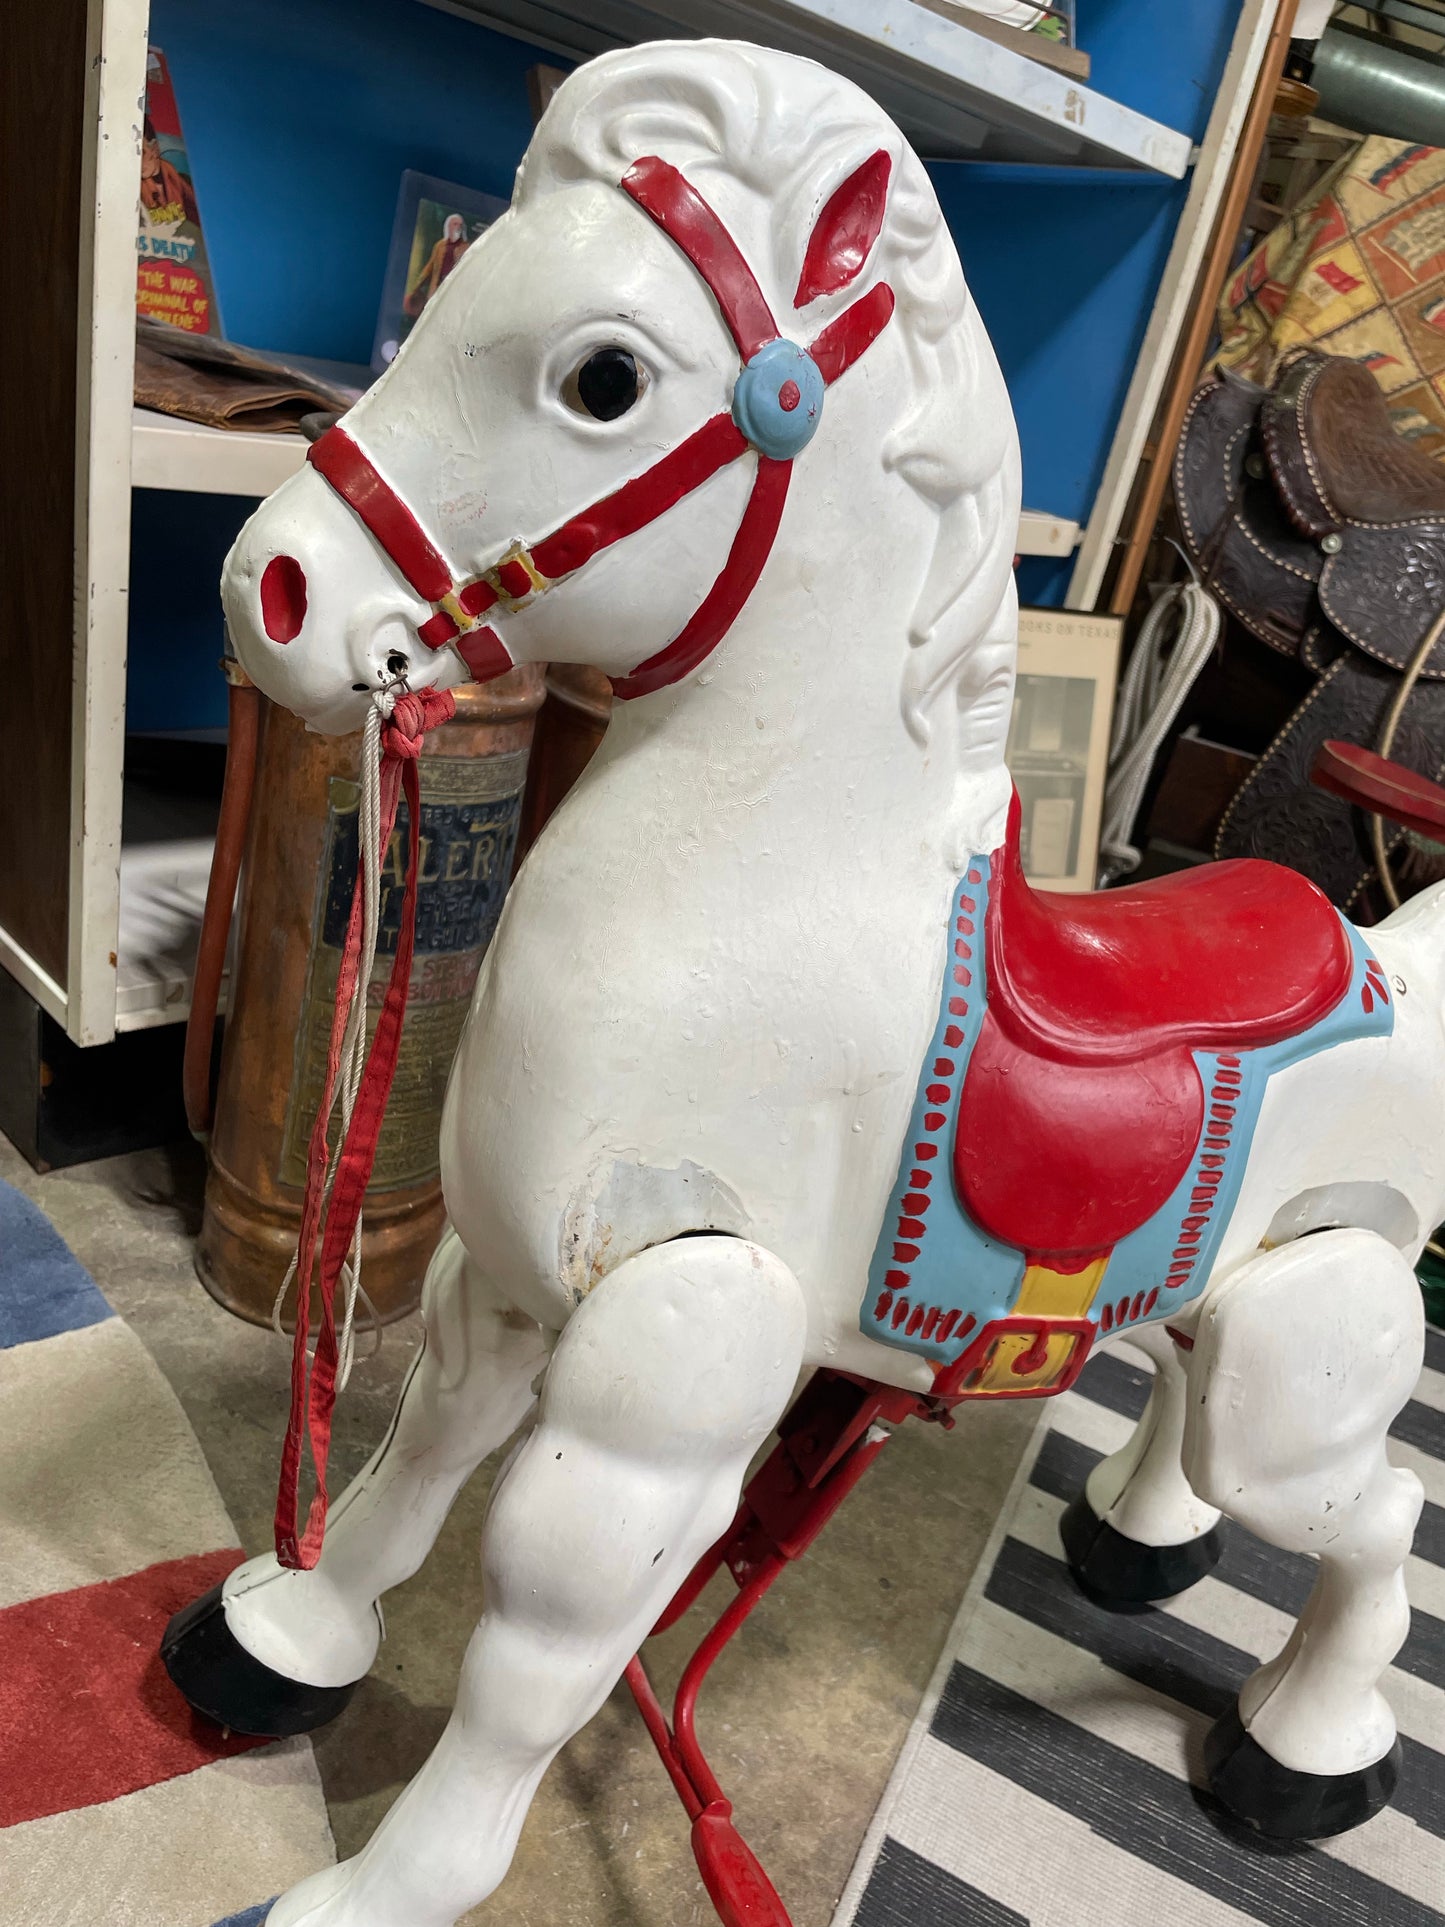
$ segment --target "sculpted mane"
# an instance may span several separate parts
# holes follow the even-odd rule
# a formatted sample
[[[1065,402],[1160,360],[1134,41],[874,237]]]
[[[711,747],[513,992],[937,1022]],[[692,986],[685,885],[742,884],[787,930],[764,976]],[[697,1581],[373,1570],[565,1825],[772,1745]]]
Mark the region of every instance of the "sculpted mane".
[[[613,184],[640,155],[657,152],[683,170],[728,220],[785,329],[806,244],[819,210],[836,184],[881,146],[894,163],[885,225],[861,277],[840,293],[811,302],[802,336],[815,332],[875,280],[889,280],[898,299],[895,320],[912,378],[896,427],[882,444],[881,459],[935,510],[939,532],[910,617],[901,698],[904,721],[921,746],[939,725],[956,732],[957,762],[986,765],[1000,753],[1011,701],[1015,628],[1012,562],[1019,503],[1019,459],[1001,372],[965,283],[956,250],[926,172],[885,115],[861,90],[823,68],[738,43],[712,42],[706,66],[696,62],[697,42],[670,42],[600,56],[581,67],[553,97],[517,177],[515,207],[581,179]],[[777,156],[789,157],[781,179]]]

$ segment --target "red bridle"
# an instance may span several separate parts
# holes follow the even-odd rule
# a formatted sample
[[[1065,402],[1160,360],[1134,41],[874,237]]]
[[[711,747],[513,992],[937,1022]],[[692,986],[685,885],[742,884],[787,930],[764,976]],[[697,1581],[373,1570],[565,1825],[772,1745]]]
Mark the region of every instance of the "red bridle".
[[[514,666],[502,638],[480,620],[493,606],[518,611],[606,548],[645,527],[749,449],[757,451],[757,472],[726,561],[703,601],[671,643],[612,684],[622,700],[648,694],[685,676],[707,657],[726,633],[755,587],[780,525],[794,461],[769,455],[739,427],[733,412],[720,412],[647,469],[528,548],[519,542],[478,575],[459,582],[411,509],[348,431],[338,424],[311,446],[307,459],[363,522],[409,585],[435,612],[417,626],[420,639],[433,650],[453,643],[475,679],[488,680]],[[691,261],[716,299],[746,371],[757,352],[783,337],[750,267],[715,211],[675,167],[655,155],[637,160],[620,185]],[[881,152],[863,164],[825,208],[799,282],[798,305],[845,284],[859,270],[881,223],[889,159]],[[839,378],[876,338],[894,311],[892,287],[878,282],[825,328],[806,350],[826,386]]]

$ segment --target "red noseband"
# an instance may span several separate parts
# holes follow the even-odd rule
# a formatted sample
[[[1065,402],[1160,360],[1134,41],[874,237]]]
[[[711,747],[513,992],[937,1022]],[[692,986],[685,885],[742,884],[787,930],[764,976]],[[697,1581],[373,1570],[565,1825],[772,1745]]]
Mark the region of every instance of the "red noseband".
[[[312,444],[307,459],[361,519],[412,589],[435,611],[417,627],[421,640],[433,650],[453,642],[474,678],[485,681],[513,666],[504,642],[481,618],[495,606],[516,612],[601,551],[645,527],[749,449],[757,453],[757,472],[725,564],[697,610],[668,646],[613,683],[621,700],[644,695],[680,679],[704,661],[726,633],[755,587],[779,528],[794,462],[765,452],[766,431],[739,408],[712,418],[643,472],[527,548],[519,542],[482,573],[459,583],[411,509],[340,424]],[[749,265],[716,213],[676,168],[658,156],[646,156],[631,166],[620,185],[687,257],[711,291],[737,347],[746,375],[757,377],[753,359],[782,335]],[[871,156],[828,202],[811,242],[799,293],[810,299],[845,284],[860,270],[882,221],[890,163],[882,152]],[[879,282],[833,321],[798,358],[812,363],[816,397],[861,355],[886,325],[895,307],[891,286]],[[776,407],[786,423],[801,427],[791,446],[806,438],[797,382],[790,377],[777,388]],[[820,257],[830,249],[838,258],[831,268]],[[749,434],[738,426],[737,415],[749,420]]]

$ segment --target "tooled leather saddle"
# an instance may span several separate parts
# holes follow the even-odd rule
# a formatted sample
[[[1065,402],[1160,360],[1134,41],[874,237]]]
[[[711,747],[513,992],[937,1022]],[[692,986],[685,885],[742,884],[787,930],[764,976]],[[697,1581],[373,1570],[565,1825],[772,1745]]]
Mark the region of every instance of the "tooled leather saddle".
[[[1445,603],[1445,470],[1395,432],[1386,399],[1365,365],[1309,349],[1286,362],[1269,390],[1226,371],[1211,375],[1191,402],[1175,458],[1173,486],[1184,544],[1207,587],[1252,635],[1276,651],[1297,658],[1317,679],[1231,803],[1217,837],[1216,856],[1266,856],[1304,871],[1342,908],[1369,914],[1368,888],[1375,874],[1365,816],[1342,797],[1311,785],[1310,772],[1326,740],[1374,745],[1400,681]],[[1444,638],[1433,647],[1399,724],[1390,755],[1430,778],[1445,774],[1445,642]]]

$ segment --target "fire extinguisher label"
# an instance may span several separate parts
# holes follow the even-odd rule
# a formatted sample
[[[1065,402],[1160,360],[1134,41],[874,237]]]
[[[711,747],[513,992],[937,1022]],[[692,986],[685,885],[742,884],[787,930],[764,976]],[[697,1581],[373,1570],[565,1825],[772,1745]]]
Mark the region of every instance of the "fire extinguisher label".
[[[511,872],[527,766],[527,751],[477,757],[431,755],[421,758],[420,862],[415,959],[398,1065],[369,1189],[376,1191],[423,1183],[437,1174],[440,1118],[446,1083],[481,963],[498,920]],[[308,1138],[323,1084],[339,963],[357,868],[358,785],[335,776],[329,783],[328,829],[315,906],[307,978],[278,1175],[287,1186],[304,1186]],[[373,1027],[382,1002],[399,929],[405,861],[405,801],[382,868],[379,942],[369,995],[369,1022]]]

